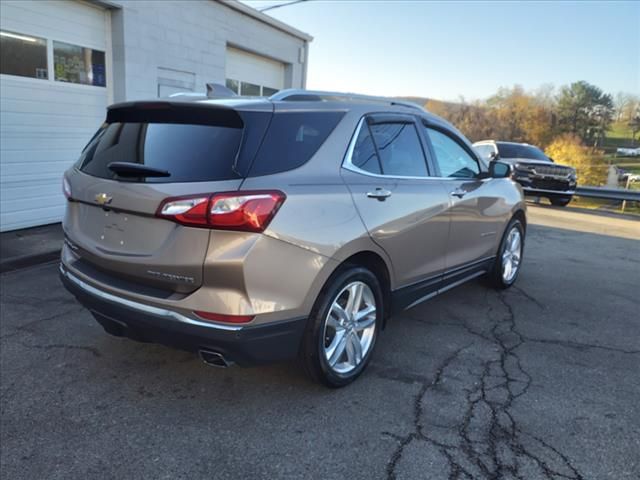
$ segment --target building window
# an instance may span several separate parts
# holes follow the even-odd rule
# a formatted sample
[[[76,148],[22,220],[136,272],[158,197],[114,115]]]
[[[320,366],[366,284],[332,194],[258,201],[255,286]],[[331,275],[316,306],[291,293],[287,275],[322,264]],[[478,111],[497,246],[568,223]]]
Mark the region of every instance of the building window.
[[[273,95],[278,92],[278,89],[273,88],[264,86],[262,88],[262,95],[266,97],[271,97],[269,96]]]
[[[248,96],[260,96],[269,97],[279,91],[278,89],[233,79],[226,79],[226,87],[239,95]]]
[[[228,88],[237,94],[239,94],[239,86],[240,82],[236,80],[230,79],[226,79],[226,87]]]
[[[40,38],[28,35],[19,34],[2,30],[0,33],[0,73],[5,74],[27,77],[42,79],[48,79],[47,60],[47,48],[45,39]]]
[[[55,41],[53,42],[54,64],[55,80],[57,81],[106,87],[105,52],[66,43]]]
[[[244,96],[260,96],[261,94],[261,87],[258,85],[246,82],[242,82],[241,85],[241,95]]]

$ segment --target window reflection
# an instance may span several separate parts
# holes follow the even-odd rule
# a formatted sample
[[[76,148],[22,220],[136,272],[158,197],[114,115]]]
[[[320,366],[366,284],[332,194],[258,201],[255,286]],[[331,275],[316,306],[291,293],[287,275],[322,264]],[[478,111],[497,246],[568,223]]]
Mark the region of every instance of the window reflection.
[[[106,87],[105,56],[104,52],[62,42],[53,41],[54,53],[54,62],[55,80],[65,82],[80,84],[99,86]]]
[[[5,74],[42,79],[48,79],[46,39],[31,36],[2,30],[0,33],[0,73]]]

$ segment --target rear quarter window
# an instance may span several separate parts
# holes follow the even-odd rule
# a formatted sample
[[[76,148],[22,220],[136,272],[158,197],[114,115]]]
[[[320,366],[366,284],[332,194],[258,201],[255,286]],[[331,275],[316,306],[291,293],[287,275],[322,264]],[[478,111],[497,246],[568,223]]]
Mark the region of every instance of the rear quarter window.
[[[344,112],[326,111],[318,112],[275,112],[265,137],[249,172],[250,177],[269,175],[295,169],[309,161],[332,132],[344,115]]]

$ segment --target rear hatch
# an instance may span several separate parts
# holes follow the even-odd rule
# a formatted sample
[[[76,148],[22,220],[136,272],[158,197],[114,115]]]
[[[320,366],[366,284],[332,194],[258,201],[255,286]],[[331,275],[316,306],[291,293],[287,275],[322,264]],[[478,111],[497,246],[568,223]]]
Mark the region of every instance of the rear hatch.
[[[254,104],[247,112],[226,106],[203,103],[147,102],[120,104],[109,109],[106,121],[83,151],[77,164],[65,174],[65,188],[70,199],[64,223],[67,242],[73,252],[74,267],[91,274],[94,278],[120,286],[143,289],[144,293],[157,294],[188,293],[202,285],[203,265],[210,237],[208,229],[182,225],[156,216],[159,207],[167,198],[235,191],[240,187],[272,114],[273,106],[268,102]]]

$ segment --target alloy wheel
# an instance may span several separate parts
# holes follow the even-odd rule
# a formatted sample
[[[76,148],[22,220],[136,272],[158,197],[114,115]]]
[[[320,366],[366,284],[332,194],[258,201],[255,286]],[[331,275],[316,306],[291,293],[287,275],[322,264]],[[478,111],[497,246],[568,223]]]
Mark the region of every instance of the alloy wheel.
[[[513,227],[507,236],[504,250],[502,254],[502,278],[505,283],[510,283],[515,277],[519,269],[522,253],[522,236],[520,231],[517,227]]]
[[[371,289],[366,283],[359,281],[354,281],[345,286],[335,298],[325,319],[323,338],[324,355],[328,365],[335,372],[341,374],[348,374],[357,368],[362,362],[373,345],[376,323],[377,313],[375,297]]]

